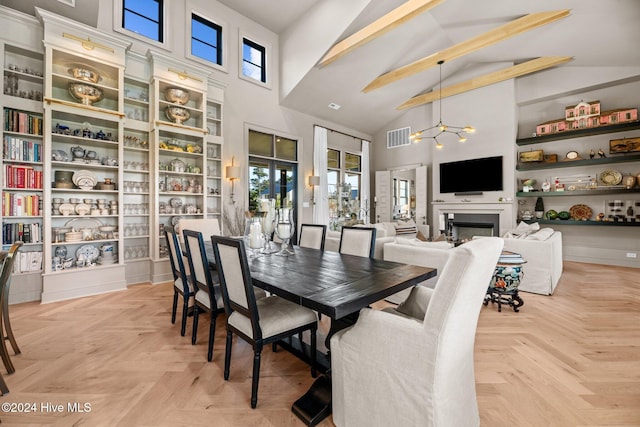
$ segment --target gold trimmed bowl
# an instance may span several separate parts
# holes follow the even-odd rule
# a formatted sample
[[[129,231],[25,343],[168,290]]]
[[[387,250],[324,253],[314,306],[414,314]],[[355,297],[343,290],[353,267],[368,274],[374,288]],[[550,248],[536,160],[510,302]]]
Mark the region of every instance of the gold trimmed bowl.
[[[165,111],[165,114],[167,118],[175,123],[180,124],[189,119],[190,118],[190,114],[189,110],[181,107],[173,106],[168,106]]]
[[[75,83],[69,83],[69,92],[72,97],[79,102],[85,105],[91,105],[98,102],[103,98],[103,94],[102,90],[96,87],[87,84]]]
[[[182,88],[174,87],[170,87],[165,90],[165,97],[168,102],[175,103],[182,105],[184,105],[189,101],[190,97],[190,93]]]
[[[68,70],[71,75],[76,79],[92,83],[97,83],[100,81],[101,77],[98,72],[91,68],[87,66],[82,65],[78,65],[73,67]]]

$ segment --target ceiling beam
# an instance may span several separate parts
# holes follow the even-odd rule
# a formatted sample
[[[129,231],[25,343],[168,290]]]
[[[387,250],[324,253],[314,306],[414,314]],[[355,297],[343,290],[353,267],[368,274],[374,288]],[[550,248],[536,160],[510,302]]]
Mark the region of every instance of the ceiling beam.
[[[409,64],[386,73],[376,78],[363,89],[364,93],[377,89],[435,66],[441,61],[447,62],[453,59],[460,57],[505,40],[527,31],[556,21],[569,15],[570,9],[556,11],[542,12],[529,14],[499,27],[450,47]]]
[[[373,40],[418,15],[442,3],[445,0],[410,0],[403,4],[347,38],[335,44],[321,60],[318,66],[323,67],[329,64],[368,42]]]
[[[544,57],[535,59],[513,66],[506,68],[456,84],[447,87],[440,90],[435,90],[428,93],[416,96],[410,99],[399,106],[396,110],[402,110],[433,102],[433,101],[466,92],[500,82],[542,70],[565,63],[574,58],[568,56]]]

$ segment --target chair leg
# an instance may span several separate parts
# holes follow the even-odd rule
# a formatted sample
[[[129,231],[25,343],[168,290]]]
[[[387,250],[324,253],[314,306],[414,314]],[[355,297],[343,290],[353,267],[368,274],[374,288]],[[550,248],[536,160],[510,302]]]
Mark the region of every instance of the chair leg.
[[[7,385],[2,376],[2,374],[0,374],[0,391],[2,396],[3,396],[9,393],[9,390]]]
[[[196,345],[197,336],[197,332],[199,316],[199,311],[200,311],[197,305],[193,307],[193,317],[192,338],[192,345]]]
[[[184,336],[186,332],[186,324],[188,312],[188,297],[184,296],[183,297],[184,301],[182,313],[181,330],[181,336]]]
[[[174,324],[175,324],[177,308],[178,298],[178,294],[177,289],[176,291],[174,287],[174,293],[172,309],[172,314],[171,323]]]
[[[1,336],[0,343],[0,356],[6,369],[8,374],[11,374],[15,372],[15,369],[11,361],[6,344],[6,340]],[[0,320],[0,331],[2,331],[3,326]]]
[[[209,363],[210,362],[212,361],[213,352],[213,348],[215,336],[216,320],[216,315],[212,310],[211,315],[211,319],[209,332],[208,349],[207,359]]]
[[[273,342],[272,345],[272,350],[274,353],[277,352],[277,342]]]
[[[8,298],[5,296],[3,296],[3,308],[2,306],[3,311],[4,329],[6,332],[6,336],[9,340],[14,351],[16,355],[21,353],[14,336],[12,329],[9,315],[8,304]]]
[[[257,349],[254,351],[253,372],[252,385],[251,404],[251,408],[255,409],[257,405],[258,385],[259,381],[260,367],[261,353],[261,349]]]
[[[225,357],[224,379],[227,380],[229,379],[230,367],[231,354],[232,342],[232,333],[229,329],[227,332],[226,342]]]

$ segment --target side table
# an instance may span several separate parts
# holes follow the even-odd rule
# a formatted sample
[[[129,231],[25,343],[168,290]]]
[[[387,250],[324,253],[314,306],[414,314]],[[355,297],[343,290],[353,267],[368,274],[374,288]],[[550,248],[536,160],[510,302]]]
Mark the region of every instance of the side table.
[[[515,312],[518,312],[520,307],[525,303],[518,293],[518,288],[523,276],[522,264],[527,263],[519,254],[507,251],[503,251],[497,263],[495,271],[488,288],[483,304],[486,306],[489,302],[498,304],[498,311],[501,312],[502,304],[506,304],[512,307]]]

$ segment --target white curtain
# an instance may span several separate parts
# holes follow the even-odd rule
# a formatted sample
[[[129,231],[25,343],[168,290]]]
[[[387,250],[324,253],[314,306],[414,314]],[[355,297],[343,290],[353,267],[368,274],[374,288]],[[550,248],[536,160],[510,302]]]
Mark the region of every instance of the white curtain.
[[[362,218],[366,224],[370,224],[370,210],[371,206],[370,187],[370,177],[369,154],[370,141],[362,140],[362,146],[361,151],[362,155],[361,162],[362,173],[361,180],[361,196],[360,194]]]
[[[328,185],[327,172],[327,129],[315,125],[314,132],[314,152],[313,161],[314,165],[313,174],[320,177],[320,184],[314,188],[314,196],[315,204],[313,207],[313,223],[329,225]]]

